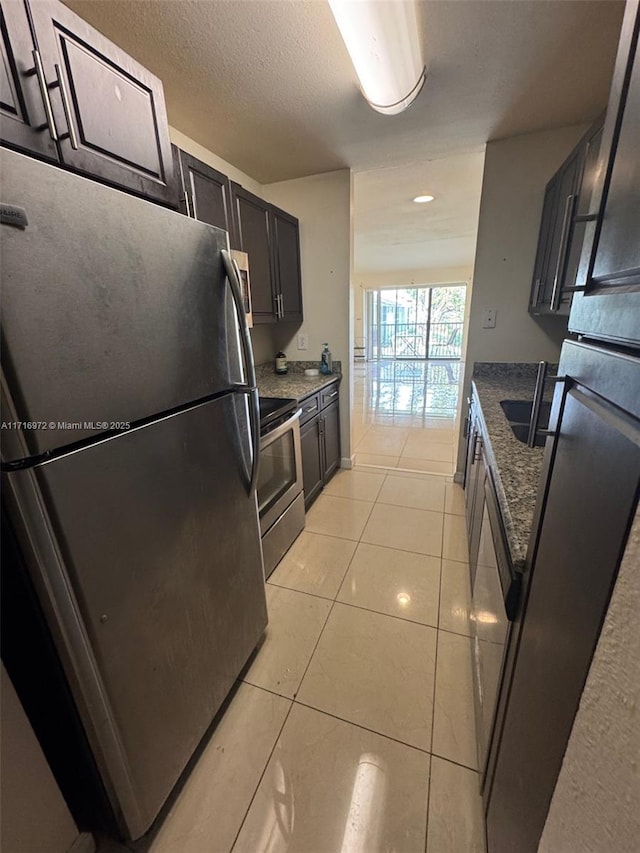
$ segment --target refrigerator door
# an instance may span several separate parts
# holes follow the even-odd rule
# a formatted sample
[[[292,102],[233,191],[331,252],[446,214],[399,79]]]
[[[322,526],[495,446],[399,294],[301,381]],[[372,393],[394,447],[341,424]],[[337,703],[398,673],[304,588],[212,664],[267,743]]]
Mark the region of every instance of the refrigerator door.
[[[40,454],[177,408],[246,383],[236,313],[220,253],[229,244],[226,232],[150,203],[7,150],[0,151],[2,205],[23,207],[27,216],[27,227],[0,224],[2,268],[2,351],[5,403],[3,419],[29,424],[19,430],[21,442],[11,441],[11,431],[3,430],[3,461]]]
[[[125,835],[136,839],[149,827],[266,627],[267,619],[259,527],[255,493],[247,494],[250,443],[245,395],[230,394],[32,468],[3,475],[5,488],[30,571],[105,786]]]

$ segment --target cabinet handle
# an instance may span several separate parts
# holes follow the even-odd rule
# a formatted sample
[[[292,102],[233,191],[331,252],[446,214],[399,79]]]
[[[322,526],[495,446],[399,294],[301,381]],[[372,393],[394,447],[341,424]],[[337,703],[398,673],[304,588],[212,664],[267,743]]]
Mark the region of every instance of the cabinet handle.
[[[45,76],[41,58],[38,50],[34,49],[32,52],[34,63],[34,67],[45,111],[46,123],[41,129],[48,128],[51,139],[57,142],[59,138],[56,128],[48,87]]]
[[[541,406],[544,393],[545,383],[547,381],[558,383],[565,383],[569,380],[567,376],[547,376],[548,362],[541,361],[538,365],[538,369],[532,405],[532,410],[527,443],[528,447],[535,447],[535,440],[537,435],[555,435],[554,431],[540,428],[539,423],[541,412]]]
[[[68,128],[68,136],[72,149],[78,150],[78,142],[74,125],[72,119],[70,103],[65,81],[59,65],[54,65],[57,80],[57,84],[60,90],[60,94],[65,118]],[[67,138],[64,134],[62,138]]]
[[[184,202],[186,211],[186,215],[190,218],[192,218],[192,212],[188,193],[186,189],[185,188],[184,195]]]
[[[280,315],[280,318],[284,318],[284,311],[283,298],[282,294],[279,294]]]
[[[318,406],[316,404],[312,406],[304,409],[303,408],[303,413],[306,414],[310,413],[317,410]]]
[[[539,276],[536,280],[533,299],[531,304],[535,307],[537,307],[539,303],[539,297],[542,280]]]
[[[474,460],[479,461],[482,455],[482,440],[480,436],[476,435],[475,439]]]
[[[331,393],[327,395],[326,396],[330,397],[328,398],[332,398],[338,395],[338,391],[336,390]]]
[[[280,296],[281,295],[277,294],[273,297],[275,304],[275,312],[276,318],[280,319],[281,318],[280,307]]]
[[[558,311],[562,289],[560,286],[566,260],[570,230],[570,226],[574,210],[574,207],[577,196],[573,194],[569,194],[566,199],[562,226],[559,252],[555,271],[553,289],[551,298],[550,311]]]

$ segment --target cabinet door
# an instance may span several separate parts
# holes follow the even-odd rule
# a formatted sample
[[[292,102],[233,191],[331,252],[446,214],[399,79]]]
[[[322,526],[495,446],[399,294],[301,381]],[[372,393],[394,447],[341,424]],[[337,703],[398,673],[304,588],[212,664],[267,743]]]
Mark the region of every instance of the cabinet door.
[[[467,450],[468,455],[467,470],[467,478],[465,486],[465,509],[469,549],[470,570],[473,577],[477,555],[484,497],[483,493],[485,469],[482,438],[477,421],[473,427]]]
[[[590,213],[595,214],[595,222],[588,223],[576,283],[587,291],[575,294],[569,325],[569,330],[589,336],[635,346],[640,345],[640,326],[638,319],[640,312],[640,162],[638,156],[638,141],[640,137],[640,54],[638,47],[640,32],[640,5],[637,0],[629,0],[626,6],[615,69],[602,137],[597,181]]]
[[[321,428],[321,418],[317,417],[301,428],[301,444],[303,475],[303,485],[305,497],[305,509],[308,509],[322,489],[323,483],[323,454]]]
[[[269,204],[233,182],[231,186],[235,221],[238,231],[238,240],[240,249],[248,254],[254,324],[269,322],[276,322],[275,301],[275,292],[273,288],[273,273],[271,259],[270,240],[271,238]]]
[[[549,264],[550,236],[552,232],[555,219],[559,182],[555,176],[547,184],[544,198],[534,271],[529,309],[531,313],[538,314],[543,303],[543,297]]]
[[[340,435],[339,406],[337,402],[328,406],[322,413],[323,429],[324,456],[323,465],[323,479],[325,484],[327,483],[335,471],[339,468],[340,462]]]
[[[62,161],[73,169],[170,205],[176,205],[176,190],[163,91],[161,81],[62,4],[53,0],[39,0],[30,6],[51,100]]]
[[[632,62],[626,102],[620,116],[621,124],[604,205],[602,213],[602,227],[599,235],[593,270],[593,282],[607,286],[622,285],[640,287],[640,161],[638,155],[640,135],[640,54],[636,43],[635,56]],[[640,27],[639,19],[635,28]]]
[[[602,135],[602,126],[601,124],[585,142],[584,151],[582,173],[577,201],[574,208],[576,216],[583,216],[589,213],[594,186],[598,171],[598,158]],[[562,288],[559,299],[558,313],[569,314],[573,293],[571,289],[575,286],[585,232],[586,222],[575,222],[571,223],[566,265],[562,281]]]
[[[640,476],[640,423],[577,383],[565,396],[556,448],[523,617],[521,633],[487,813],[488,846],[492,853],[535,853],[544,823],[616,575],[631,519],[635,512]],[[615,364],[603,365],[606,370],[616,370]],[[607,373],[593,373],[600,381]]]
[[[43,102],[34,70],[34,44],[25,5],[21,0],[4,0],[0,6],[0,37],[2,52],[2,62],[0,68],[0,135],[3,142],[14,148],[52,160],[58,160],[57,147],[48,130]]]
[[[478,558],[485,502],[485,482],[487,475],[487,467],[481,441],[476,454],[474,497],[471,515],[471,526],[468,534],[469,550],[469,564],[471,584],[473,586],[478,562]]]
[[[583,148],[579,146],[565,163],[556,178],[557,184],[553,222],[548,235],[548,254],[542,280],[540,304],[545,312],[559,312],[562,300],[562,292],[565,280],[571,223],[577,201],[578,184],[582,168]]]
[[[234,230],[230,180],[225,175],[180,149],[176,149],[178,155],[182,189],[181,205],[184,205],[183,211],[194,218],[227,231],[230,236],[230,246],[237,249]]]
[[[302,322],[303,315],[299,232],[299,223],[297,219],[284,211],[272,206],[271,210],[272,232],[272,240],[276,289],[281,299],[281,311],[280,320]]]

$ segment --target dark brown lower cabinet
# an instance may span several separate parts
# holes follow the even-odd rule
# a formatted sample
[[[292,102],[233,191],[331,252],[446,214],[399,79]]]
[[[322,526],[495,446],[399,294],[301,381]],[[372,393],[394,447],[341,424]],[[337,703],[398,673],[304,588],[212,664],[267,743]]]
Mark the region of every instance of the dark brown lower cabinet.
[[[301,440],[303,475],[303,485],[305,496],[305,508],[308,509],[338,468],[340,464],[340,434],[339,405],[337,399],[321,408],[321,400],[331,399],[330,394],[339,387],[337,383],[323,390],[322,394],[317,394],[301,402],[302,412]]]
[[[324,447],[323,466],[323,472],[324,482],[326,483],[337,469],[340,463],[340,438],[339,407],[337,402],[323,410],[321,417],[323,421],[323,443]]]
[[[483,438],[479,415],[475,414],[470,419],[469,432],[467,442],[467,457],[465,477],[465,508],[467,531],[469,547],[469,560],[471,585],[474,582],[484,507],[484,484],[488,466],[485,455]]]
[[[310,506],[322,489],[323,483],[322,437],[320,430],[320,418],[318,417],[301,427],[301,443],[303,470],[303,485],[305,497],[305,509]]]
[[[640,478],[640,404],[637,393],[640,360],[607,352],[588,345],[565,342],[559,370],[568,377],[565,387],[557,387],[551,422],[557,421],[555,445],[546,447],[544,489],[540,494],[528,560],[531,567],[526,583],[524,607],[516,628],[509,685],[503,694],[498,723],[500,733],[487,807],[488,853],[536,853],[561,765],[638,501]]]

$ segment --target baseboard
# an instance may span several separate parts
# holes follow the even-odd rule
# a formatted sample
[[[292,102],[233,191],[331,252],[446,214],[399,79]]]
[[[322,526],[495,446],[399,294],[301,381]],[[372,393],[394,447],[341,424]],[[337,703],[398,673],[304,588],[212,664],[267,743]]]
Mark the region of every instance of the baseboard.
[[[453,479],[455,483],[463,484],[464,480],[464,472],[460,472],[456,471],[454,474]]]
[[[354,462],[355,456],[349,457],[342,457],[340,461],[340,467],[344,469],[352,469],[354,466]]]

